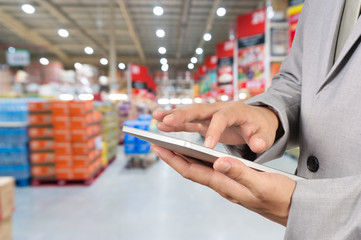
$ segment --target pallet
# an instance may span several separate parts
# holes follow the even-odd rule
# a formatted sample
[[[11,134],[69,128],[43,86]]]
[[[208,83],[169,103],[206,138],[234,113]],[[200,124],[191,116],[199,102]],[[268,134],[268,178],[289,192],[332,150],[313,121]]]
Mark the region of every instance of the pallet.
[[[30,185],[30,178],[26,178],[28,179],[17,179],[16,182],[16,186],[19,187],[26,187]]]
[[[31,179],[31,185],[36,187],[43,186],[89,186],[97,179],[98,179],[111,163],[113,163],[116,158],[117,157],[113,157],[108,163],[107,165],[97,171],[91,178],[87,179],[76,179],[72,180],[62,179]]]

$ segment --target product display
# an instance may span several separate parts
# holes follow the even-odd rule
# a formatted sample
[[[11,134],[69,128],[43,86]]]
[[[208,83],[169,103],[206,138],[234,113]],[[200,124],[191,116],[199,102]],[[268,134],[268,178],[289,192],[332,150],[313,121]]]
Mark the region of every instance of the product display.
[[[30,167],[28,157],[28,139],[27,132],[28,112],[27,101],[24,99],[1,99],[0,102],[0,176],[11,176],[15,178],[19,186],[24,186],[28,185],[30,174]]]
[[[31,171],[34,185],[44,183],[48,180],[65,181],[85,181],[91,179],[96,173],[100,171],[102,165],[101,154],[102,149],[101,128],[101,113],[94,111],[93,101],[47,101],[42,101],[29,103],[29,108],[30,112],[29,119],[29,126],[30,148],[31,152],[30,159],[32,164]]]

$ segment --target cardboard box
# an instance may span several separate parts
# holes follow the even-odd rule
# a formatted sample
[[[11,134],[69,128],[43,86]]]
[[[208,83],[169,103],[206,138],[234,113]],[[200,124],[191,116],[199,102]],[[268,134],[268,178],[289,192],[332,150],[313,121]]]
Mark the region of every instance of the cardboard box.
[[[91,101],[70,101],[70,115],[75,116],[81,115],[81,116],[86,114],[92,112],[94,108],[93,106],[93,102]]]
[[[7,218],[2,220],[0,223],[0,239],[3,240],[12,240],[12,219],[11,217],[7,217]]]
[[[101,129],[100,125],[92,125],[85,128],[76,129],[72,129],[71,133],[72,135],[72,142],[83,142],[87,141],[91,138],[100,134],[101,130]]]
[[[31,169],[31,173],[33,177],[54,177],[55,175],[55,166],[32,166]]]
[[[71,155],[72,153],[72,146],[71,142],[54,142],[54,151],[56,155]]]
[[[53,115],[60,115],[65,116],[69,115],[69,102],[65,101],[51,101],[50,104],[50,108],[52,112]]]
[[[53,115],[52,120],[53,127],[56,129],[69,129],[71,125],[70,118],[67,116],[57,115]]]
[[[74,129],[80,129],[85,128],[92,124],[94,122],[93,119],[93,114],[91,113],[80,116],[72,116],[71,119],[71,128]]]
[[[53,129],[54,128],[44,127],[29,127],[28,132],[30,138],[52,138],[54,136]]]
[[[54,141],[52,140],[31,140],[29,144],[30,150],[33,151],[53,151],[54,147]]]
[[[49,113],[45,113],[47,114],[29,114],[29,124],[32,125],[50,125],[52,122],[52,115]]]
[[[31,153],[30,156],[30,160],[32,164],[45,164],[54,163],[55,161],[55,157],[54,153]]]
[[[14,199],[14,195],[15,179],[11,177],[0,177],[0,222],[7,218],[11,217],[12,214],[14,210],[14,206],[15,202]]]
[[[50,103],[48,101],[44,101],[42,102],[29,102],[28,105],[29,112],[47,112],[51,110],[50,107]]]
[[[69,129],[54,129],[53,133],[54,139],[57,142],[71,142],[71,130]]]

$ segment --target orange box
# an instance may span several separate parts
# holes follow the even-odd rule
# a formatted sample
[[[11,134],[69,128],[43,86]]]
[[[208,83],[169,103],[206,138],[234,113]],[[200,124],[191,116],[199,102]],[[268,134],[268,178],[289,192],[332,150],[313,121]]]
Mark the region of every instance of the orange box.
[[[87,113],[92,112],[94,109],[93,105],[93,101],[71,101],[69,105],[70,109],[70,115],[74,116],[77,115],[83,115]]]
[[[93,122],[96,123],[100,123],[102,120],[102,114],[100,112],[94,111],[93,114]]]
[[[29,114],[29,124],[32,125],[48,125],[52,123],[52,115],[48,113],[46,114]]]
[[[29,127],[28,132],[30,138],[50,138],[54,137],[54,135],[53,128],[45,127]]]
[[[93,164],[86,167],[79,168],[73,169],[73,171],[74,179],[83,180],[85,180],[91,178],[94,174],[96,169],[95,168],[95,164],[94,166]]]
[[[86,142],[84,142],[72,143],[72,153],[75,155],[86,155],[91,151],[95,149],[95,138],[91,139]]]
[[[72,169],[68,168],[69,169],[63,168],[56,168],[55,171],[56,178],[60,180],[70,180],[74,179],[73,173]]]
[[[41,102],[29,102],[28,105],[29,112],[43,112],[52,110],[50,108],[50,103],[48,101],[45,101]]]
[[[54,150],[56,155],[71,155],[72,153],[72,146],[71,142],[54,142]]]
[[[72,142],[83,142],[87,141],[98,134],[100,134],[101,128],[100,126],[96,125],[92,125],[85,128],[79,129],[72,129],[71,133],[72,137]]]
[[[73,159],[72,155],[64,155],[56,154],[54,158],[54,162],[56,163],[56,168],[71,168],[73,165]]]
[[[29,147],[31,151],[52,151],[54,148],[54,141],[52,140],[31,140],[29,144]]]
[[[49,163],[53,163],[55,162],[54,153],[31,153],[30,156],[30,160],[32,164],[38,164]]]
[[[31,169],[31,173],[33,177],[37,177],[54,176],[55,174],[55,167],[53,166],[32,166]]]
[[[70,128],[71,124],[70,126],[70,120],[69,116],[55,115],[53,115],[52,119],[52,123],[54,127],[55,128],[59,129],[59,128],[63,129],[66,128],[66,129]]]
[[[79,129],[88,127],[89,125],[93,123],[93,114],[89,113],[82,116],[72,116],[71,119],[71,128],[74,129]]]
[[[71,140],[71,131],[68,129],[63,129],[59,128],[61,129],[54,129],[53,133],[54,139],[57,142],[70,142]]]
[[[50,104],[50,108],[52,112],[53,115],[69,115],[69,102],[65,101],[51,101]]]
[[[81,155],[73,155],[73,168],[76,168],[83,167],[87,166],[92,163],[101,156],[101,151],[97,149],[94,149],[87,154]]]

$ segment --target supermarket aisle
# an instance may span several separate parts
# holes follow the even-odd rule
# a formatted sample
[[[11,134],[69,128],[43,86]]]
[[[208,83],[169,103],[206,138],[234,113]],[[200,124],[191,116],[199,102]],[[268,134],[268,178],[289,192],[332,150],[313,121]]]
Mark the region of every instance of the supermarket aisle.
[[[160,240],[165,239],[180,240],[189,239],[226,240],[239,239],[282,239],[285,228],[269,221],[243,208],[226,201],[213,191],[183,179],[161,160],[146,170],[136,169],[128,170],[124,169],[125,161],[122,148],[119,146],[119,154],[117,159],[91,187],[39,187],[17,188],[16,193],[16,209],[14,217],[14,240],[37,240],[50,239],[54,240],[73,239],[82,240],[117,239],[132,240],[155,239]],[[295,166],[294,160],[286,159],[287,164],[282,168],[291,168]],[[195,139],[194,134],[190,138]]]

